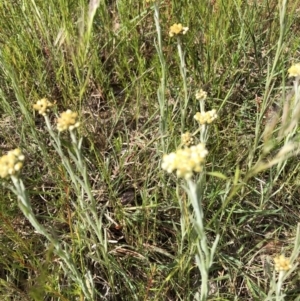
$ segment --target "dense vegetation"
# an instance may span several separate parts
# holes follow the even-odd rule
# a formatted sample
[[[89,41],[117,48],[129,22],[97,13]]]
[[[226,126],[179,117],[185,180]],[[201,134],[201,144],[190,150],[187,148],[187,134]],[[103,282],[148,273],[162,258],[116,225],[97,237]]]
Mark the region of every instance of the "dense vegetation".
[[[1,300],[88,300],[129,300],[177,300],[300,300],[300,286],[297,266],[300,251],[299,218],[299,189],[300,177],[298,121],[300,117],[300,96],[298,92],[299,44],[299,1],[255,0],[184,0],[180,1],[106,0],[1,0],[0,7],[0,155],[0,186],[0,292]],[[59,114],[69,109],[79,114],[73,114],[75,128],[69,131],[61,127],[69,116]],[[187,171],[195,150],[189,143],[199,146],[197,162]],[[39,108],[46,104],[53,104],[39,115]],[[16,158],[12,169],[7,169],[11,158]]]

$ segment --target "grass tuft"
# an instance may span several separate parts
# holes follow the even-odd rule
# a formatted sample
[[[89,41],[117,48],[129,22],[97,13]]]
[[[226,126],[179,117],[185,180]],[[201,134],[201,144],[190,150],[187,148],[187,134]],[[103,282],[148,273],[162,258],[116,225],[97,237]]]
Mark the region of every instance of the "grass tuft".
[[[298,63],[299,1],[249,0],[174,1],[170,0],[145,1],[49,0],[14,1],[3,0],[0,5],[0,173],[7,172],[0,183],[0,294],[3,300],[109,300],[164,300],[299,300],[298,266],[300,249],[299,214],[299,76],[291,77],[289,68]],[[180,140],[187,131],[193,136],[191,140],[196,146],[203,142],[208,152],[195,164],[193,148]],[[60,113],[69,110],[78,113],[73,124],[66,116],[70,130],[57,132]],[[55,105],[42,116],[32,106],[44,97]],[[21,148],[24,159],[7,157],[8,151]],[[187,31],[170,34],[170,26],[180,23]],[[201,122],[193,117],[197,112],[206,118],[217,115],[217,120]],[[202,88],[208,96],[197,99],[195,92]],[[176,156],[177,162],[170,160],[164,165],[167,155]]]

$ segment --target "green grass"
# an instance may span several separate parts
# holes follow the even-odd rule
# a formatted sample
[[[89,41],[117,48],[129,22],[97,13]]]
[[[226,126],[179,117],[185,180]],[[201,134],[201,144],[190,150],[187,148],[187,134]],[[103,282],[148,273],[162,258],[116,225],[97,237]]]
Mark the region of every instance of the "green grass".
[[[0,300],[87,300],[83,286],[92,292],[90,300],[158,300],[193,300],[202,280],[195,259],[198,236],[190,221],[191,207],[181,179],[160,169],[162,154],[174,151],[180,144],[184,95],[176,38],[168,37],[169,27],[176,22],[190,28],[181,40],[185,54],[188,103],[183,128],[191,133],[198,128],[192,116],[200,109],[193,93],[201,88],[208,92],[206,110],[217,109],[219,118],[209,127],[204,185],[201,192],[203,197],[205,232],[210,246],[218,233],[220,238],[209,275],[209,300],[284,300],[266,297],[272,288],[273,258],[282,253],[290,256],[294,247],[299,216],[299,136],[297,127],[284,138],[275,140],[281,129],[287,125],[279,120],[270,130],[271,136],[264,139],[267,125],[265,114],[274,103],[282,107],[292,85],[287,72],[288,68],[299,60],[299,1],[288,4],[284,24],[280,26],[280,8],[277,0],[229,1],[161,1],[159,7],[164,63],[160,62],[157,50],[158,38],[153,15],[154,5],[141,0],[101,1],[93,19],[88,13],[88,1],[78,0],[20,1],[2,0],[0,7],[0,156],[19,146],[26,157],[21,176],[26,187],[37,220],[70,256],[79,275],[72,274],[52,243],[34,229],[18,207],[17,197],[9,190],[12,181],[1,179],[0,202]],[[43,96],[56,103],[56,112],[72,109],[80,114],[79,136],[83,138],[82,152],[95,203],[79,204],[79,200],[88,200],[74,184],[53,144],[42,117],[32,110],[32,105]],[[285,300],[299,300],[299,273],[296,268],[284,282]],[[288,140],[296,144],[293,155],[271,166],[261,165],[272,160]],[[67,157],[73,154],[68,134],[62,133],[61,140]],[[88,220],[89,214],[96,214],[102,227],[96,231],[93,227],[96,219]],[[158,101],[157,92],[163,81],[163,102]],[[212,172],[223,173],[227,180],[214,176]],[[55,123],[55,114],[49,113],[50,122]],[[182,223],[188,227],[182,238]],[[263,153],[269,143],[272,149]],[[299,261],[299,251],[293,265]],[[84,279],[82,287],[78,279]]]

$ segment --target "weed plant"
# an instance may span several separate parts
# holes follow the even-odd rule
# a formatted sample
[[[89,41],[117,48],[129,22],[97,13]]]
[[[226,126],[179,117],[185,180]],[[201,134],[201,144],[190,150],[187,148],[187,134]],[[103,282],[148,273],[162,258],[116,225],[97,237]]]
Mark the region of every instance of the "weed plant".
[[[203,301],[210,300],[300,300],[298,261],[300,250],[299,199],[300,172],[299,165],[300,72],[299,55],[299,1],[275,0],[150,1],[50,0],[3,0],[0,4],[0,193],[0,300],[88,300],[126,301],[141,300]]]

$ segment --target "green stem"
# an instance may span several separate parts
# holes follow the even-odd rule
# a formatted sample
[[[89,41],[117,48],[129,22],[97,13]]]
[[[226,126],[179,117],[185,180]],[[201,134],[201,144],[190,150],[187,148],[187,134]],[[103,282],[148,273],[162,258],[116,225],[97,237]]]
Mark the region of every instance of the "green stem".
[[[287,0],[283,0],[281,6],[279,10],[280,14],[280,35],[278,40],[276,52],[271,71],[268,73],[266,81],[264,98],[262,102],[262,107],[257,118],[256,126],[255,131],[255,137],[252,150],[249,155],[249,161],[248,166],[250,170],[253,163],[254,155],[261,137],[260,133],[259,135],[260,126],[264,117],[266,110],[268,106],[268,99],[270,98],[270,94],[273,89],[272,84],[273,77],[275,76],[275,70],[277,66],[283,47],[284,43],[285,27],[286,29],[285,22],[286,10]]]
[[[160,130],[162,150],[164,152],[166,152],[165,139],[166,132],[167,126],[167,121],[166,116],[168,116],[168,109],[166,105],[165,104],[165,100],[166,78],[166,65],[163,52],[162,43],[162,39],[160,23],[159,8],[159,4],[156,2],[154,5],[154,19],[156,28],[158,43],[156,46],[156,48],[158,55],[161,67],[161,78],[159,87],[157,91],[157,95],[159,104],[160,112]]]
[[[183,134],[185,127],[185,123],[186,113],[188,102],[188,92],[187,85],[186,66],[183,49],[182,50],[181,40],[180,36],[177,36],[177,44],[178,52],[180,60],[180,71],[183,83],[184,100],[183,105],[181,101],[180,103],[181,111],[181,131]]]
[[[68,270],[65,269],[65,272],[71,271],[71,273],[68,273],[75,282],[79,283],[82,289],[84,294],[90,301],[92,297],[86,285],[68,252],[64,250],[56,239],[48,233],[46,229],[39,223],[34,214],[32,210],[32,207],[22,180],[16,177],[11,176],[12,181],[15,188],[15,192],[18,198],[19,202],[19,207],[24,215],[28,220],[37,232],[47,238],[48,241],[53,245],[57,255],[62,259],[68,268]]]

